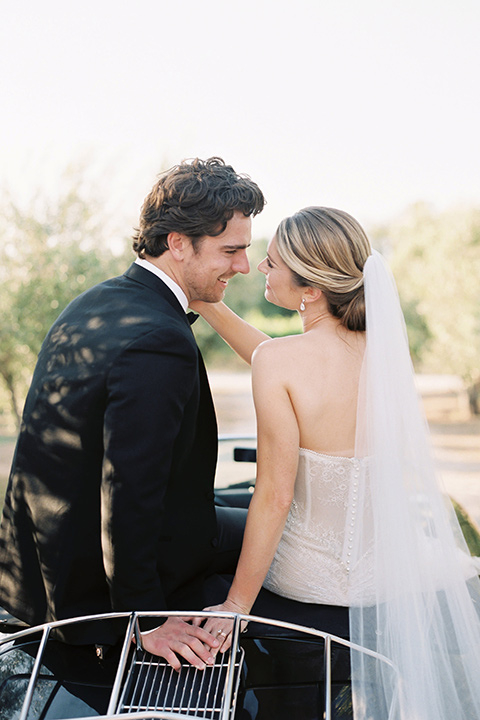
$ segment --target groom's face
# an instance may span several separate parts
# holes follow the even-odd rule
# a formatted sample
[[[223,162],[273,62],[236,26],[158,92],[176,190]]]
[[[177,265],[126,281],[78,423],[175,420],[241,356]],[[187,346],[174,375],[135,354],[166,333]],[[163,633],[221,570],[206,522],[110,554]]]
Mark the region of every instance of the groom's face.
[[[228,282],[237,273],[247,274],[250,270],[246,251],[251,241],[251,217],[246,217],[240,212],[235,212],[224,231],[216,237],[207,236],[200,241],[195,250],[191,244],[185,257],[184,272],[184,279],[186,291],[189,300],[201,300],[214,303],[223,299]]]

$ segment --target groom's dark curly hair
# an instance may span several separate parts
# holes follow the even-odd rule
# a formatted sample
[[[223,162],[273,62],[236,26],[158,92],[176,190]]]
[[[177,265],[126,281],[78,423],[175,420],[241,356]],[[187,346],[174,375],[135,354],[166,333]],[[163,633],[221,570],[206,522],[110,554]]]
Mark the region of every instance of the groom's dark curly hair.
[[[191,240],[194,248],[203,236],[217,236],[225,230],[227,223],[236,211],[242,212],[246,217],[256,215],[262,211],[265,201],[263,194],[257,185],[247,176],[237,174],[233,168],[218,157],[213,157],[204,161],[197,158],[190,161],[185,161],[160,175],[158,180],[145,200],[140,215],[139,226],[133,237],[133,249],[141,257],[147,256],[158,257],[168,249],[167,238],[169,233],[175,231],[188,236]]]

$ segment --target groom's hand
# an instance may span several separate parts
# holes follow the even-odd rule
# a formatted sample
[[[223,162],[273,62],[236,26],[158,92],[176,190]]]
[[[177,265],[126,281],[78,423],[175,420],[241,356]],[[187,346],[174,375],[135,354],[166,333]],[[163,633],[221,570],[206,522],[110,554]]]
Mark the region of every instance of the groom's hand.
[[[143,648],[150,653],[164,658],[174,670],[181,671],[181,662],[178,655],[198,669],[203,670],[208,665],[215,664],[211,649],[217,650],[220,643],[214,636],[202,628],[189,623],[190,618],[169,617],[163,625],[155,629],[141,634]]]

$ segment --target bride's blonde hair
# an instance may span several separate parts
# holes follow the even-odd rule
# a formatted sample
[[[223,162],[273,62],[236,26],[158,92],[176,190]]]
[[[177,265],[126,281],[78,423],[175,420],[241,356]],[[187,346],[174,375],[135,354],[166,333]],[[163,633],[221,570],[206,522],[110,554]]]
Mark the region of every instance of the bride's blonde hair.
[[[344,326],[350,330],[357,331],[365,331],[365,306],[363,282],[363,267],[372,250],[370,243],[363,229],[355,219],[343,211],[321,207],[308,207],[285,219],[279,225],[276,235],[278,252],[291,271],[296,284],[302,287],[311,286],[321,289],[327,301],[328,307],[333,316],[339,318]]]

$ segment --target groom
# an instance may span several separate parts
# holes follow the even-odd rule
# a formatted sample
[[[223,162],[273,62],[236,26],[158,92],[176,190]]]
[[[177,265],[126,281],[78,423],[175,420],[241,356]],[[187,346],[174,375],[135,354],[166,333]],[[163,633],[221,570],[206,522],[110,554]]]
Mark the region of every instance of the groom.
[[[26,403],[9,482],[0,534],[0,604],[16,617],[32,625],[63,618],[114,611],[203,608],[203,580],[216,569],[221,571],[222,543],[229,520],[215,515],[213,484],[217,454],[216,419],[205,369],[185,311],[192,300],[221,301],[231,276],[250,271],[246,252],[251,240],[251,217],[262,211],[265,200],[257,185],[217,158],[181,163],[161,176],[144,202],[133,245],[137,258],[124,275],[95,286],[74,300],[53,324],[42,347]],[[180,667],[176,653],[201,668],[219,642],[203,630],[177,618],[144,635],[145,647]],[[64,639],[75,644],[113,644],[117,638],[108,631],[101,638],[89,627]]]

